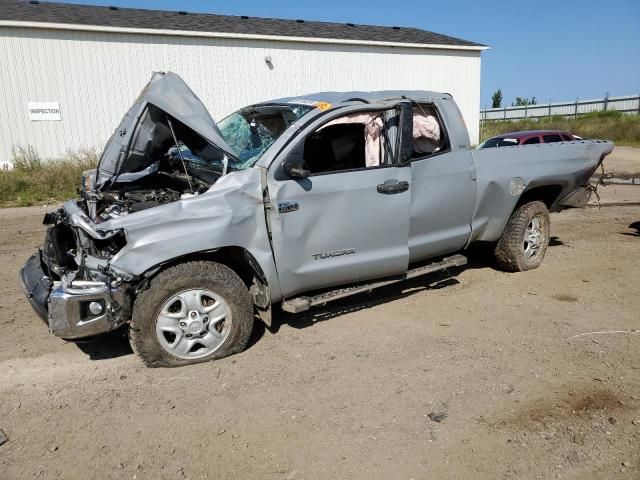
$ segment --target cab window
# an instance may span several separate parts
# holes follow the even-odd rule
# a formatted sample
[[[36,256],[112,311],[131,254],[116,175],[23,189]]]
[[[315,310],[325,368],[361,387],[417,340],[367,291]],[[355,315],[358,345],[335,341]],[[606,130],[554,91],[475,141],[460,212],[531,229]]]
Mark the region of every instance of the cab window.
[[[306,167],[312,174],[326,172],[357,169],[366,167],[365,129],[363,124],[354,123],[328,126],[311,134],[305,141],[304,152],[304,160]]]
[[[415,103],[413,109],[413,151],[412,158],[417,159],[424,158],[439,153],[441,153],[449,149],[448,138],[443,123],[440,119],[440,115],[434,105],[430,104],[423,104]]]
[[[304,168],[312,174],[319,174],[378,167],[393,164],[397,148],[397,131],[398,109],[382,110],[359,112],[336,118],[322,125],[307,137],[304,142],[303,159]]]

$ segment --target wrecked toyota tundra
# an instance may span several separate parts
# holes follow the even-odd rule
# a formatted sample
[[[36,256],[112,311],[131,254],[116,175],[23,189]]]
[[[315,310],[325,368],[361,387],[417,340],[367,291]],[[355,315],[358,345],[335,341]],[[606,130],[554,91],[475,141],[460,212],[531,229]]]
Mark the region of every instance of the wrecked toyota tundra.
[[[523,271],[540,266],[550,239],[549,213],[585,205],[592,191],[588,179],[614,147],[610,142],[585,140],[481,150],[472,149],[463,119],[451,95],[425,91],[325,93],[275,100],[242,108],[216,124],[200,100],[175,73],[155,73],[105,146],[96,170],[84,172],[79,199],[66,201],[60,209],[45,216],[47,230],[44,244],[20,271],[26,297],[53,334],[66,339],[80,339],[127,326],[132,346],[148,366],[176,366],[223,357],[244,350],[256,317],[270,325],[273,304],[293,314],[333,300],[438,270],[466,264],[461,252],[474,242],[493,243],[498,265],[508,271]]]

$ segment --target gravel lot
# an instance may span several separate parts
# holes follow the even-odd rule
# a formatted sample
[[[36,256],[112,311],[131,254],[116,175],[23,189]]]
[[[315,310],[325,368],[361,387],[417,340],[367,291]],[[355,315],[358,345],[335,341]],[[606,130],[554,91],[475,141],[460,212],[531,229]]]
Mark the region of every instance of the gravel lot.
[[[606,172],[611,173],[612,175],[624,177],[640,177],[640,148],[636,147],[624,147],[616,146],[614,150],[606,159],[604,163]]]
[[[627,206],[566,212],[552,216],[552,245],[540,270],[511,275],[494,270],[487,252],[476,251],[468,268],[358,297],[296,317],[278,314],[276,331],[257,329],[251,348],[239,355],[218,362],[177,369],[145,369],[120,334],[77,345],[52,337],[24,300],[16,278],[18,268],[43,239],[42,208],[0,210],[0,288],[0,427],[9,439],[0,449],[1,480],[71,478],[94,479],[326,479],[331,478],[372,479],[495,478],[640,479],[640,334],[640,279],[640,206]],[[628,333],[581,335],[588,332],[622,330]],[[434,412],[448,415],[439,423],[428,417]]]

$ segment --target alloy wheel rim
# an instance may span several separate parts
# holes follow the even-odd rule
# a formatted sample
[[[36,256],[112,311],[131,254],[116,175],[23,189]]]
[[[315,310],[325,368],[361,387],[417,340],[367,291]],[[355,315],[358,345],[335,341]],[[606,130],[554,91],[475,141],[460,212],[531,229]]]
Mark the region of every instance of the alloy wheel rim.
[[[525,231],[522,246],[525,257],[528,260],[534,260],[540,255],[544,242],[544,235],[542,229],[542,223],[539,216],[534,216],[530,221]]]
[[[223,297],[213,291],[205,289],[188,289],[173,295],[163,303],[156,317],[155,327],[157,339],[164,350],[175,357],[182,359],[196,359],[205,357],[219,349],[228,337],[232,324],[232,316],[230,307]]]

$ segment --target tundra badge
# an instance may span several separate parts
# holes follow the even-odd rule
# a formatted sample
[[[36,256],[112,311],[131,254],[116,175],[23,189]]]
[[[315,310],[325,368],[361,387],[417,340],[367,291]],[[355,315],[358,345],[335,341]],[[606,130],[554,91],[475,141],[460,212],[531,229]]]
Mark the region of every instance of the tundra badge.
[[[347,248],[349,249],[344,249],[328,252],[316,254],[312,254],[314,260],[323,259],[340,256],[354,254],[357,252],[354,248]]]

